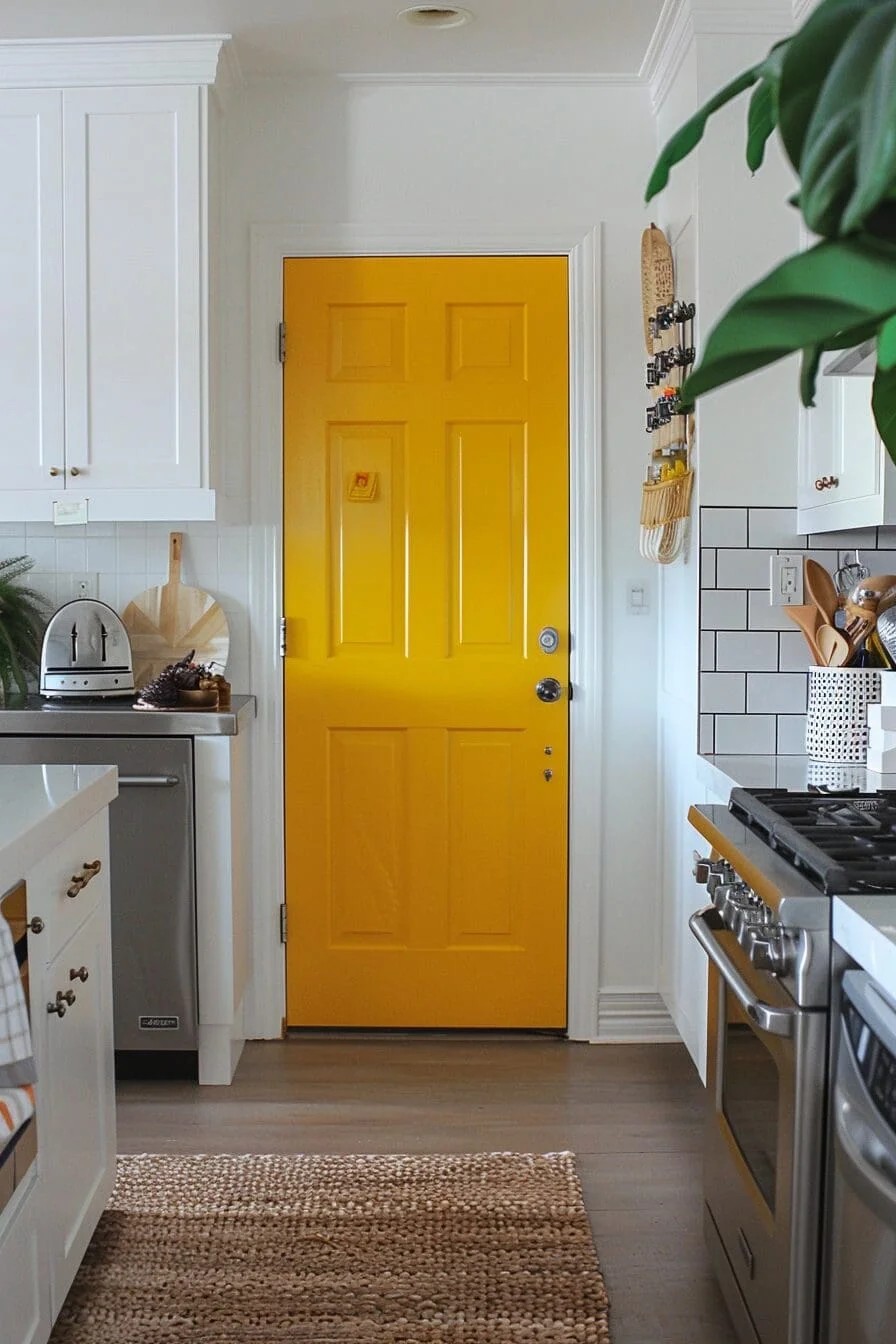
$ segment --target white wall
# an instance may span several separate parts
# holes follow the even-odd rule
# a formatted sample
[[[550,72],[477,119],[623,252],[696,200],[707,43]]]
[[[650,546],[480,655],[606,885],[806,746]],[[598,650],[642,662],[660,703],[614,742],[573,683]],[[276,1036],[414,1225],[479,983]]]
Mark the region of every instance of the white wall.
[[[227,110],[223,273],[227,322],[223,355],[227,400],[224,408],[231,491],[247,494],[248,403],[249,229],[252,222],[345,223],[371,229],[400,224],[447,232],[454,226],[505,230],[603,223],[604,354],[602,419],[605,444],[602,554],[607,616],[604,787],[600,991],[656,993],[659,955],[655,855],[643,838],[655,833],[655,755],[656,569],[640,560],[637,550],[640,485],[646,454],[639,268],[640,232],[649,219],[640,203],[654,142],[646,88],[614,85],[362,83],[317,80],[256,86],[244,90]],[[632,583],[646,587],[652,614],[636,617],[626,613],[626,592]]]
[[[689,805],[709,800],[697,774],[699,575],[699,506],[731,504],[791,505],[795,503],[798,400],[793,360],[702,398],[697,411],[696,489],[692,545],[685,564],[669,567],[661,576],[657,697],[659,746],[659,869],[662,885],[662,991],[677,1027],[701,1070],[705,1059],[706,959],[687,929],[687,918],[705,896],[693,883],[691,851],[705,846],[685,821]],[[656,207],[658,220],[674,242],[681,295],[697,300],[697,355],[713,324],[736,295],[799,246],[798,214],[785,203],[793,188],[791,175],[775,143],[769,145],[766,165],[751,179],[744,157],[747,94],[712,118],[697,153],[677,168]],[[789,22],[789,4],[768,5],[759,31],[738,33],[736,15],[716,33],[710,16],[694,35],[656,119],[658,147],[731,77],[762,56]]]

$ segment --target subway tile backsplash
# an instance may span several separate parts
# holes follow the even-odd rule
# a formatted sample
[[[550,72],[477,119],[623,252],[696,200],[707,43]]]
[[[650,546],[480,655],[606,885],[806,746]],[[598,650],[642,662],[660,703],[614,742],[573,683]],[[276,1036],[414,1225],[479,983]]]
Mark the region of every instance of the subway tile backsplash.
[[[769,556],[779,551],[811,556],[832,573],[847,559],[853,560],[856,547],[872,573],[896,573],[896,528],[888,527],[805,536],[797,534],[795,508],[703,507],[700,512],[701,615],[700,620],[700,750],[709,754],[803,754],[809,658],[804,639],[783,609],[769,604]]]
[[[211,591],[225,611],[230,628],[230,657],[226,674],[238,692],[249,691],[249,551],[247,526],[202,522],[178,523],[90,523],[85,526],[58,528],[51,524],[0,523],[0,559],[25,553],[36,562],[25,581],[43,595],[52,608],[72,598],[72,576],[87,574],[98,575],[98,596],[119,612],[144,589],[167,581],[169,534],[174,531],[184,532],[182,582]]]

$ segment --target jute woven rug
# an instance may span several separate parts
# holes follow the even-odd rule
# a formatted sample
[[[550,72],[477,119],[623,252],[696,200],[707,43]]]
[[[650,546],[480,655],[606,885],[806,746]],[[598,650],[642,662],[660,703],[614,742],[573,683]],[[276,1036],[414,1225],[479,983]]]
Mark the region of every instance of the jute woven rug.
[[[332,1341],[392,1344],[609,1344],[608,1305],[571,1153],[545,1155],[499,1154],[432,1156],[144,1156],[120,1158],[117,1184],[52,1336],[51,1344],[328,1344]]]

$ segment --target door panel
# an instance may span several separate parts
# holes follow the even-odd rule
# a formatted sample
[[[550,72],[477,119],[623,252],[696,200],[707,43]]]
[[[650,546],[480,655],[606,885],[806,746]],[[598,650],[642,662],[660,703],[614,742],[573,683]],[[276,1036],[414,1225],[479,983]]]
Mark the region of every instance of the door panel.
[[[545,705],[534,696],[538,678],[552,674],[566,687],[568,670],[568,296],[565,258],[292,259],[285,264],[283,303],[291,350],[284,371],[284,562],[288,652],[285,664],[287,896],[289,910],[288,1023],[299,1026],[563,1027],[566,997],[567,699]],[[545,624],[562,630],[560,651],[542,654],[536,638]]]

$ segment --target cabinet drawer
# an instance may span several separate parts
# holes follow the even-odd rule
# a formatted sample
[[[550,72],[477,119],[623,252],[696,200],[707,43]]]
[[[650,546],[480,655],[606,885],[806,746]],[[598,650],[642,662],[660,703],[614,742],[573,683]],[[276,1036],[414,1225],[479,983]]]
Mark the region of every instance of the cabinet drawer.
[[[107,811],[103,810],[44,858],[29,872],[27,885],[29,919],[42,919],[45,928],[37,935],[32,931],[29,956],[36,961],[48,962],[76,931],[109,890],[108,833]],[[85,866],[98,862],[102,865],[95,872]]]

